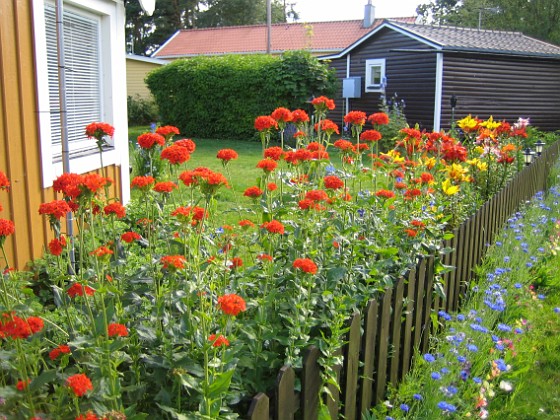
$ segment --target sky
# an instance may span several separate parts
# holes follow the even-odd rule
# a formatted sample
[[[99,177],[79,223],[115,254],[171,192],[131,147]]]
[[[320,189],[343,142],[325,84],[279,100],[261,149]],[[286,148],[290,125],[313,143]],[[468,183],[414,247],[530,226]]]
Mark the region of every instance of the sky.
[[[287,3],[296,3],[294,9],[300,13],[300,22],[309,22],[362,19],[364,16],[364,7],[368,1],[366,0],[286,0]],[[416,15],[415,10],[418,5],[424,3],[429,3],[429,0],[372,0],[372,3],[375,7],[375,18],[382,18],[412,16]]]

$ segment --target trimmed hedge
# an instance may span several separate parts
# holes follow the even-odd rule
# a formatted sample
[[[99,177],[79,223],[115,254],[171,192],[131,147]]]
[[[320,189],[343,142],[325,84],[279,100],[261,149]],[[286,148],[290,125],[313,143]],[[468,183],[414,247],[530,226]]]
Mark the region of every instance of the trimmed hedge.
[[[302,108],[310,111],[306,102],[311,96],[332,95],[336,92],[338,82],[334,71],[304,51],[286,52],[281,56],[257,55],[229,55],[217,57],[198,57],[176,61],[147,74],[146,83],[154,96],[159,109],[163,124],[172,124],[180,128],[182,134],[189,136],[203,138],[219,138],[246,139],[255,136],[253,125],[256,116],[270,114],[276,107],[283,106],[291,109]]]

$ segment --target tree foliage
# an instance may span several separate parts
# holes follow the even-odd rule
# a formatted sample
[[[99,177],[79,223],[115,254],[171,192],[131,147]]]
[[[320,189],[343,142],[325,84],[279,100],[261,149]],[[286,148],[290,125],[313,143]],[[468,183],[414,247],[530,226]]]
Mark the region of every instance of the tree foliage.
[[[417,7],[417,13],[424,22],[431,22],[439,24],[487,29],[518,31],[530,36],[549,42],[560,44],[560,0],[433,0]]]

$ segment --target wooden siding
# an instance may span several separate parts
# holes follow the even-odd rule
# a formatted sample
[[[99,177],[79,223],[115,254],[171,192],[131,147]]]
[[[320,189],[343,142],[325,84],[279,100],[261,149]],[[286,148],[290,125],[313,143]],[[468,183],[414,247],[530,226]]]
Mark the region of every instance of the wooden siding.
[[[534,58],[524,58],[446,53],[444,57],[444,76],[442,106],[442,128],[446,129],[450,127],[451,116],[450,97],[455,94],[458,100],[454,116],[459,119],[469,114],[485,119],[491,115],[498,120],[505,119],[510,122],[516,121],[518,117],[531,118],[531,124],[543,130],[560,130],[560,61]]]
[[[0,218],[9,219],[15,223],[16,233],[6,239],[5,248],[10,266],[23,269],[28,261],[41,256],[44,246],[53,237],[45,218],[38,214],[39,204],[59,198],[52,188],[42,189],[42,182],[39,133],[37,114],[37,94],[36,89],[31,1],[1,0],[0,5],[0,170],[6,174],[12,183],[10,192],[0,191],[0,202],[4,210],[0,214]],[[109,176],[116,181],[110,193],[116,196],[121,194],[119,168],[111,165],[108,169]],[[0,269],[6,265],[0,256]]]
[[[430,51],[424,44],[385,27],[361,45],[351,51],[350,76],[362,76],[362,85],[365,78],[365,63],[367,59],[386,58],[387,96],[389,100],[395,93],[406,102],[405,114],[410,125],[419,123],[421,127],[431,129],[433,125],[433,116],[435,89],[436,55],[432,52],[402,52],[397,50],[409,49]],[[369,114],[379,110],[380,102],[380,93],[365,93],[362,87],[362,98],[350,99],[350,110],[361,110]],[[335,122],[340,122],[347,111],[344,105],[345,101],[342,97],[341,87],[335,99],[337,108],[330,115]],[[342,78],[346,77],[346,56],[331,61],[331,67],[336,68],[338,76]]]
[[[134,97],[138,96],[143,99],[150,99],[152,96],[144,80],[145,80],[146,74],[162,66],[160,64],[145,62],[127,58],[126,63],[127,89],[127,95]]]

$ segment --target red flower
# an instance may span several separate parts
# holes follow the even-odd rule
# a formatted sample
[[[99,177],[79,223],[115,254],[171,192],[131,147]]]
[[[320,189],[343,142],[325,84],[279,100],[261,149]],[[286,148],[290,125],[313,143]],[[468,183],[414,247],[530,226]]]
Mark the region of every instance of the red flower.
[[[90,252],[90,255],[92,255],[98,258],[102,258],[106,256],[112,255],[114,252],[110,249],[105,246],[100,246],[94,250]]]
[[[49,352],[49,358],[54,361],[55,360],[63,354],[70,354],[71,350],[69,346],[67,345],[59,345],[58,347],[54,349]]]
[[[13,339],[24,339],[30,336],[33,332],[29,323],[25,320],[13,314],[3,314],[4,321],[0,321],[0,337],[8,336]]]
[[[269,173],[273,171],[277,168],[278,165],[276,161],[267,158],[267,159],[260,160],[257,165],[257,168],[263,169],[264,172]]]
[[[419,220],[412,220],[411,225],[417,228],[423,229],[426,226],[425,223]]]
[[[75,283],[67,289],[67,293],[71,299],[77,296],[85,296],[83,295],[93,296],[95,292],[95,289],[94,289],[89,286],[83,286],[83,285],[79,283]]]
[[[338,125],[332,121],[328,119],[323,119],[325,120],[321,120],[321,131],[327,133],[327,135],[332,135],[333,133],[340,134]],[[318,132],[318,124],[315,124],[314,128],[316,132],[317,130]]]
[[[322,190],[310,190],[305,194],[305,198],[306,200],[319,201],[327,201],[329,198],[326,192]]]
[[[333,146],[341,150],[342,151],[349,152],[353,152],[354,150],[354,145],[349,141],[341,139],[339,139],[334,142]]]
[[[395,197],[395,193],[392,191],[383,189],[378,191],[374,194],[378,197],[387,198],[387,199]]]
[[[408,198],[412,199],[412,198],[420,196],[422,193],[420,189],[414,188],[416,189],[410,189],[405,192],[405,197]]]
[[[0,241],[2,240],[1,238],[4,238],[8,236],[13,234],[15,231],[15,227],[14,223],[10,220],[2,219],[0,219]]]
[[[328,176],[325,176],[323,180],[325,188],[330,189],[339,189],[343,187],[344,187],[344,183],[341,179],[336,176],[332,175]]]
[[[172,164],[177,165],[187,162],[190,158],[190,154],[187,148],[174,144],[170,146],[163,149],[161,153],[161,158],[167,160]]]
[[[370,142],[374,142],[379,141],[382,137],[381,133],[379,131],[373,130],[366,130],[360,134],[360,139],[361,141]]]
[[[141,239],[141,235],[135,232],[130,231],[122,234],[121,237],[122,240],[127,243],[132,243],[133,241]]]
[[[113,202],[104,207],[104,213],[107,215],[114,214],[118,218],[122,218],[126,216],[126,208],[119,202]]]
[[[416,230],[412,229],[405,229],[405,231],[409,237],[414,237],[416,236],[418,232]]]
[[[111,337],[117,336],[124,337],[128,336],[128,330],[126,326],[122,324],[118,323],[110,323],[108,326],[108,336]]]
[[[284,152],[282,148],[277,146],[273,146],[268,148],[264,150],[264,156],[265,158],[269,158],[275,161],[279,161],[282,156]]]
[[[55,256],[58,256],[62,254],[64,247],[66,247],[67,243],[66,239],[62,234],[59,238],[55,238],[50,241],[48,245],[51,254]]]
[[[285,231],[284,225],[280,222],[275,220],[271,220],[271,221],[263,223],[260,227],[266,229],[268,232],[282,235]]]
[[[422,183],[429,184],[435,183],[434,182],[434,178],[432,174],[427,172],[423,172],[421,175],[421,179]]]
[[[238,158],[238,154],[235,150],[231,149],[220,149],[217,154],[217,158],[220,159],[225,162],[236,159]]]
[[[256,186],[251,186],[253,187],[249,187],[245,190],[243,195],[247,197],[254,198],[258,198],[258,197],[262,196],[263,192],[260,188]]]
[[[245,219],[238,222],[239,226],[244,227],[254,227],[255,225],[254,223],[249,220]]]
[[[93,193],[97,193],[100,189],[106,185],[110,185],[113,181],[109,178],[106,178],[96,173],[90,173],[92,174],[87,174],[82,177],[82,182],[81,186],[86,187],[82,190],[88,190]]]
[[[71,210],[67,202],[63,200],[55,200],[48,203],[44,203],[40,204],[39,209],[39,214],[43,215],[47,215],[54,219],[59,219],[66,216],[67,213],[71,211]]]
[[[292,122],[296,124],[301,123],[309,122],[310,120],[309,116],[306,111],[305,111],[301,109],[297,109],[292,112]]]
[[[80,185],[81,185],[83,177],[80,175],[73,173],[65,173],[56,178],[53,182],[53,188],[56,192],[60,192],[69,198],[74,199],[78,197],[81,193]]]
[[[10,186],[10,183],[8,178],[4,172],[0,171],[0,190],[9,190]]]
[[[389,123],[389,118],[387,114],[382,112],[378,112],[380,113],[375,113],[371,115],[368,117],[368,121],[375,125],[385,125]]]
[[[31,381],[31,379],[27,379],[26,381],[20,380],[18,381],[16,385],[16,389],[19,391],[23,391],[27,388]]]
[[[152,184],[156,183],[153,177],[149,176],[136,176],[131,182],[131,187],[133,188],[137,188],[142,190],[146,190],[151,188]]]
[[[114,134],[114,127],[107,123],[99,122],[93,122],[86,126],[85,134],[90,138],[95,138],[98,140],[102,139],[102,137],[107,136],[112,137]]]
[[[286,123],[292,121],[293,117],[291,112],[289,109],[282,107],[278,107],[271,113],[271,117],[279,123]]]
[[[218,298],[218,303],[217,301],[219,307],[224,313],[228,315],[237,316],[241,312],[246,310],[246,304],[243,298],[235,294],[227,294]]]
[[[335,106],[334,100],[328,98],[324,96],[320,96],[316,98],[315,98],[311,101],[312,105],[318,110],[332,110],[336,107]]]
[[[366,120],[366,113],[361,111],[351,111],[345,115],[344,118],[344,122],[346,123],[350,123],[354,125],[362,126],[365,124]]]
[[[241,258],[237,257],[233,257],[231,260],[231,262],[229,265],[230,268],[238,268],[243,266],[243,262]]]
[[[165,139],[162,135],[155,133],[145,133],[138,136],[137,141],[140,147],[146,149],[150,149],[156,144],[163,146],[165,143]]]
[[[405,183],[401,182],[396,182],[394,186],[395,188],[399,190],[406,189],[407,187],[407,185]]]
[[[184,256],[180,255],[171,255],[167,256],[162,256],[159,261],[163,264],[163,268],[166,269],[184,269],[185,267],[186,259]]]
[[[271,262],[273,261],[273,257],[271,255],[263,253],[264,254],[259,254],[257,257],[258,260],[262,261],[266,261]]]
[[[277,189],[277,185],[275,183],[271,182],[267,184],[267,189],[270,191],[275,191]]]
[[[208,213],[202,208],[197,206],[193,207],[179,207],[172,212],[171,215],[176,217],[180,220],[184,222],[189,222],[200,221],[208,217]]]
[[[153,189],[155,192],[162,193],[171,193],[174,189],[178,188],[176,184],[174,182],[170,181],[162,181],[164,182],[159,182],[154,185]]]
[[[175,145],[180,146],[185,148],[192,154],[196,149],[196,144],[190,139],[181,139],[183,140],[179,140],[174,143]]]
[[[270,116],[260,116],[255,119],[254,125],[255,129],[261,132],[266,131],[267,131],[273,128],[277,129],[278,128],[278,124],[276,120]]]
[[[208,340],[212,342],[212,346],[214,347],[229,346],[230,344],[229,340],[225,337],[222,335],[216,336],[215,334],[211,334],[208,338]]]
[[[88,411],[85,415],[81,414],[76,417],[75,420],[105,420],[108,418],[104,417],[101,419],[94,413],[92,411]]]
[[[93,386],[91,380],[84,374],[76,374],[67,378],[66,382],[67,386],[69,386],[76,396],[80,397],[86,394],[88,391],[93,390]]]
[[[316,274],[318,269],[317,265],[310,259],[306,258],[297,258],[293,263],[293,267],[299,269],[304,272],[310,274]]]
[[[168,139],[172,138],[175,135],[179,135],[180,133],[178,128],[174,126],[166,125],[168,126],[162,126],[157,128],[155,132],[160,135]]]

